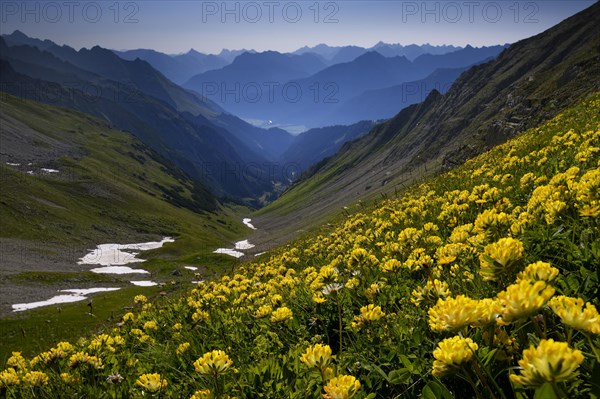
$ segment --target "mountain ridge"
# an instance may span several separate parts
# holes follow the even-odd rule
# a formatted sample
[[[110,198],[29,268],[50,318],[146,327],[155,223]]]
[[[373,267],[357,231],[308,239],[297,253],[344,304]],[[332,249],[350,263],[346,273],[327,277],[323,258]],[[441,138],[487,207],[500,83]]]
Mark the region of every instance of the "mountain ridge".
[[[513,44],[492,61],[472,67],[460,75],[445,96],[433,90],[423,103],[409,106],[390,120],[375,127],[370,133],[355,141],[345,144],[336,155],[312,170],[312,174],[288,189],[277,201],[259,211],[256,216],[257,222],[274,230],[283,229],[290,231],[301,228],[303,222],[319,218],[361,198],[370,198],[406,184],[422,176],[445,170],[519,133],[548,119],[588,93],[600,90],[600,36],[593,25],[600,17],[600,2],[594,5],[542,33]],[[260,233],[256,233],[255,240],[262,240]]]

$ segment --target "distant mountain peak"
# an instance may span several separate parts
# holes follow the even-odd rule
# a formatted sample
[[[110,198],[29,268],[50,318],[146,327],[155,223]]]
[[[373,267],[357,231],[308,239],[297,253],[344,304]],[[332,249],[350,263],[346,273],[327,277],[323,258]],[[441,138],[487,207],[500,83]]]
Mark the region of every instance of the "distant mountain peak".
[[[17,38],[29,38],[28,36],[21,31],[17,29],[13,33],[8,36],[11,36]]]
[[[374,50],[370,51],[368,51],[362,55],[356,58],[356,61],[361,60],[376,60],[384,58],[386,58],[378,52]]]

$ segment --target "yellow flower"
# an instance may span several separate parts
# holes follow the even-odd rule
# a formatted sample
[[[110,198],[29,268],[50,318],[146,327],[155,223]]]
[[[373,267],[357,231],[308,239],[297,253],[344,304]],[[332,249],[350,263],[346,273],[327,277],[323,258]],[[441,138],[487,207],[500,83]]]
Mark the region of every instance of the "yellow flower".
[[[313,367],[322,370],[326,369],[330,363],[332,358],[332,349],[327,345],[317,344],[307,348],[305,353],[300,357],[300,360],[309,367]]]
[[[374,322],[380,319],[386,315],[381,309],[381,307],[373,304],[369,304],[369,305],[361,307],[360,312],[362,313],[359,315],[354,317],[354,321],[352,323],[352,327],[359,327],[366,323]]]
[[[523,359],[518,362],[521,369],[520,375],[510,375],[510,378],[513,383],[530,388],[535,388],[547,383],[552,383],[564,381],[574,377],[573,371],[583,362],[584,358],[583,354],[578,350],[570,348],[566,342],[556,342],[552,339],[542,340],[537,348],[532,346],[523,352]]]
[[[84,352],[79,352],[72,355],[69,360],[69,367],[73,368],[85,365],[97,370],[104,368],[102,361],[102,359],[96,356],[91,356]]]
[[[386,273],[394,273],[398,271],[401,267],[401,262],[396,259],[390,259],[380,265],[381,270]]]
[[[157,373],[150,374],[144,374],[139,377],[135,384],[145,391],[151,393],[155,393],[162,390],[165,390],[168,384],[167,379],[161,379],[161,375]]]
[[[213,399],[214,397],[209,389],[202,389],[204,390],[199,390],[194,393],[190,398],[191,399]]]
[[[124,323],[130,321],[136,320],[135,319],[135,315],[131,312],[129,312],[124,315],[123,314],[122,321]]]
[[[441,298],[445,298],[451,294],[448,284],[444,281],[436,279],[432,281],[428,280],[425,287],[419,287],[412,292],[413,297],[409,300],[418,307],[422,301],[428,298],[434,299]]]
[[[441,377],[455,373],[460,369],[461,365],[468,362],[472,359],[474,352],[478,349],[478,345],[469,338],[463,338],[459,336],[445,339],[438,343],[438,347],[433,352],[434,359],[432,374],[437,377]]]
[[[148,300],[146,296],[142,295],[136,295],[134,298],[134,303],[139,304],[145,304]]]
[[[517,276],[517,280],[541,281],[550,282],[554,280],[558,275],[560,271],[556,268],[552,267],[549,263],[539,261],[529,265],[521,272]]]
[[[195,370],[201,374],[213,375],[217,375],[222,373],[228,370],[233,364],[232,360],[229,357],[224,351],[218,350],[213,350],[215,351],[208,352],[194,362],[194,366]]]
[[[176,352],[177,355],[180,356],[187,351],[190,347],[190,343],[188,342],[184,342],[177,347]]]
[[[554,294],[555,289],[542,281],[531,282],[526,280],[522,280],[507,287],[505,291],[500,292],[497,296],[501,309],[501,318],[498,320],[499,324],[506,325],[518,319],[526,317],[540,310]]]
[[[572,298],[564,296],[558,296],[553,298],[549,302],[549,306],[561,319],[563,323],[573,328],[590,332],[594,334],[600,334],[600,315],[594,305],[589,302],[585,303],[585,310],[584,307],[584,301],[580,298]]]
[[[153,320],[149,321],[148,321],[144,324],[143,329],[147,331],[150,330],[157,330],[158,328],[158,327],[157,323]]]
[[[24,384],[32,386],[44,386],[48,384],[49,378],[47,374],[42,372],[36,371],[32,371],[27,373],[23,376],[22,380]]]
[[[499,273],[509,267],[510,265],[523,256],[524,249],[523,244],[519,240],[512,238],[502,238],[497,242],[487,245],[480,257],[481,268],[479,272],[484,280],[496,280]]]
[[[345,287],[351,290],[356,288],[360,285],[360,281],[358,278],[354,277],[353,277],[349,279],[348,280],[345,285]]]
[[[10,386],[17,385],[20,383],[19,377],[17,373],[14,368],[10,367],[12,368],[7,368],[7,369],[0,372],[0,389],[2,388],[6,388]]]
[[[326,393],[322,395],[324,399],[348,399],[352,397],[360,388],[360,383],[355,377],[347,375],[340,375],[342,376],[335,377],[330,380],[324,388]]]
[[[271,306],[269,305],[263,305],[256,311],[255,316],[258,318],[263,318],[269,316],[272,312],[273,310]]]
[[[11,367],[18,370],[25,370],[27,367],[27,363],[23,356],[22,357],[21,352],[12,352],[12,356],[7,360],[6,365],[6,366]]]
[[[68,385],[73,385],[80,382],[80,378],[72,374],[65,372],[64,372],[60,374],[60,379],[61,377],[62,382]]]
[[[292,311],[288,308],[284,306],[279,308],[274,311],[273,312],[270,319],[271,322],[281,322],[289,320],[293,318],[293,314]]]
[[[438,299],[436,305],[430,308],[428,312],[429,316],[429,325],[431,330],[440,332],[445,331],[450,331],[459,329],[465,326],[473,324],[477,322],[480,314],[478,310],[478,301],[459,294],[456,298]]]

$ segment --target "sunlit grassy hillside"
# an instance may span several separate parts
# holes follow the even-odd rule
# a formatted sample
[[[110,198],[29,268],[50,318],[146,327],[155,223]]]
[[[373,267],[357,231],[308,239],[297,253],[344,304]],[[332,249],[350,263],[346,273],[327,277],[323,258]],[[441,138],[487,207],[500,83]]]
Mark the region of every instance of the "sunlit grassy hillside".
[[[141,296],[130,299],[135,308],[111,331],[70,344],[63,342],[29,360],[15,353],[0,376],[1,391],[9,398],[105,397],[218,398],[527,398],[587,398],[600,396],[600,316],[597,311],[600,264],[600,114],[600,93],[546,123],[448,173],[410,188],[397,199],[388,200],[349,218],[326,233],[285,247],[269,258],[245,264],[226,277],[203,283],[181,299],[155,302]]]

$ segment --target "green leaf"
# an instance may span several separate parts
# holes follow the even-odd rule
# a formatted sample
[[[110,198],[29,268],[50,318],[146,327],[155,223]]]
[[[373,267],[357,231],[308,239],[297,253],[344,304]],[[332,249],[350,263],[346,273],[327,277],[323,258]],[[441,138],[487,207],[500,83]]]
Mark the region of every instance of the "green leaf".
[[[442,384],[436,381],[429,381],[423,389],[422,394],[422,399],[454,399],[454,397],[450,391]]]
[[[558,399],[558,397],[555,392],[551,384],[547,383],[545,383],[545,384],[535,390],[534,399]]]
[[[411,373],[409,369],[405,368],[401,368],[401,369],[391,371],[388,376],[388,382],[395,385],[406,384],[410,382],[411,380]]]
[[[400,361],[401,361],[405,368],[412,372],[414,367],[408,358],[408,357],[402,354],[400,354],[399,357]]]

